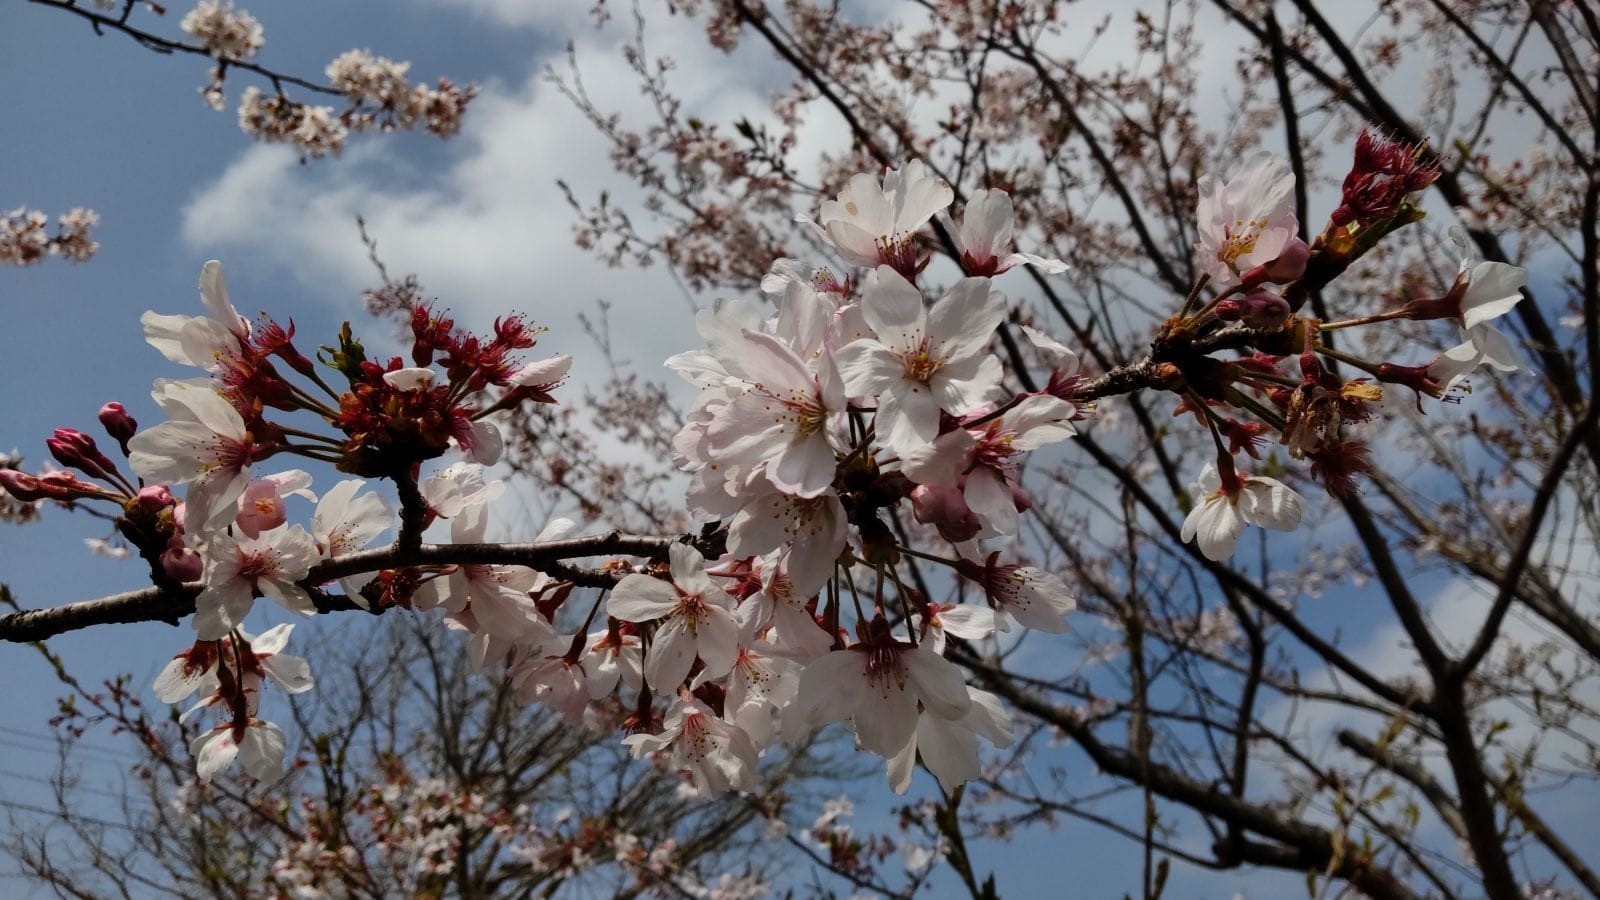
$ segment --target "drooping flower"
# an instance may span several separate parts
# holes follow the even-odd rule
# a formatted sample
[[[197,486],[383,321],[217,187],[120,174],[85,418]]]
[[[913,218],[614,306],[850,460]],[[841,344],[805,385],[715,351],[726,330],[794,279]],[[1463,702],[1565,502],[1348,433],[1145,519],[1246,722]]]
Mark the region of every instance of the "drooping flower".
[[[674,543],[669,549],[671,582],[641,574],[629,575],[617,584],[606,604],[609,616],[636,623],[665,619],[655,632],[645,658],[644,673],[653,691],[674,692],[689,674],[697,655],[713,678],[722,676],[733,667],[738,647],[738,626],[733,614],[731,597],[707,575],[704,558],[690,546]]]
[[[1191,509],[1182,526],[1181,538],[1185,541],[1195,540],[1203,555],[1216,562],[1230,557],[1243,527],[1251,524],[1274,530],[1291,531],[1298,527],[1302,516],[1302,498],[1291,488],[1272,478],[1236,474],[1230,467],[1222,473],[1213,463],[1207,463],[1194,487],[1201,500]]]
[[[792,577],[788,560],[793,551],[782,551],[755,558],[753,574],[759,579],[759,589],[748,597],[740,607],[739,614],[748,627],[756,631],[771,630],[770,641],[785,653],[797,658],[808,659],[827,652],[834,639],[816,621],[806,607],[831,574],[831,568],[823,574],[820,581],[798,582]]]
[[[425,610],[441,607],[459,618],[465,611],[471,616],[462,620],[474,634],[490,636],[498,640],[492,645],[506,653],[517,644],[541,644],[553,636],[553,631],[528,593],[540,584],[539,573],[527,567],[510,565],[464,564],[452,567],[448,575],[425,582],[412,596],[417,607]],[[452,543],[481,543],[485,538],[488,522],[488,505],[480,503],[467,506],[451,521]],[[485,663],[492,661],[504,652],[487,656]]]
[[[658,734],[633,734],[622,740],[636,759],[649,754],[667,752],[670,767],[689,775],[695,788],[702,794],[721,794],[731,789],[752,790],[756,786],[757,750],[749,735],[736,726],[717,717],[709,707],[690,696],[682,695],[663,723],[663,730]]]
[[[895,639],[881,615],[866,627],[867,638],[844,650],[830,652],[805,664],[796,701],[797,713],[811,726],[850,719],[861,747],[889,759],[904,749],[915,732],[919,707],[939,717],[956,721],[966,716],[972,706],[960,669],[929,649]]]
[[[265,781],[275,780],[283,775],[283,761],[286,750],[286,737],[279,727],[269,722],[253,718],[242,728],[232,723],[224,723],[197,736],[190,744],[190,751],[197,761],[197,774],[202,782],[208,782],[238,760],[254,778]]]
[[[262,683],[270,683],[286,693],[297,694],[311,690],[315,685],[308,662],[303,658],[282,653],[294,626],[285,622],[254,638],[242,628],[236,629],[237,640],[199,641],[189,650],[177,656],[156,680],[154,691],[164,702],[175,703],[203,687],[203,697],[179,717],[180,723],[201,709],[217,706],[232,709],[235,716],[253,717],[258,713]]]
[[[959,415],[984,402],[1001,380],[1001,363],[985,349],[1005,313],[1005,301],[986,278],[964,278],[929,309],[925,309],[919,291],[891,269],[881,266],[863,293],[863,313],[877,336],[854,341],[841,349],[836,358],[850,396],[876,396],[878,403],[876,423],[879,439],[891,449],[902,454],[937,437],[940,410]]]
[[[1453,228],[1452,236],[1461,248],[1462,256],[1456,283],[1445,299],[1456,301],[1450,312],[1460,321],[1464,343],[1470,343],[1476,352],[1469,372],[1481,365],[1488,365],[1502,373],[1518,370],[1517,355],[1510,340],[1490,322],[1512,311],[1523,298],[1521,290],[1527,283],[1527,269],[1499,262],[1487,261],[1474,263],[1465,233]],[[1458,348],[1450,358],[1463,364],[1468,354]],[[1452,371],[1447,383],[1463,372]]]
[[[801,498],[773,489],[748,491],[730,523],[727,546],[730,553],[739,557],[757,556],[781,549],[788,550],[786,566],[790,578],[797,584],[820,586],[832,577],[836,561],[847,545],[848,521],[839,494],[830,490],[811,498]]]
[[[160,672],[152,685],[152,690],[161,701],[169,704],[178,702],[205,688],[209,692],[215,690],[217,679],[215,672],[219,662],[219,646],[216,641],[200,640],[188,649],[177,654]]]
[[[1012,718],[999,698],[989,692],[967,687],[971,703],[968,713],[960,719],[952,720],[924,712],[919,714],[913,737],[902,750],[888,761],[888,774],[891,787],[896,794],[904,794],[909,786],[916,759],[920,756],[925,766],[934,774],[945,791],[952,791],[960,785],[981,775],[977,738],[981,737],[997,748],[1006,748],[1012,742]]]
[[[1026,628],[1055,633],[1066,632],[1065,616],[1077,608],[1076,600],[1059,577],[1036,567],[998,563],[999,552],[991,554],[982,566],[964,559],[959,568],[960,574],[980,584],[993,608],[1007,613]],[[1007,630],[1002,619],[996,626],[999,630]]]
[[[743,633],[735,663],[728,676],[724,706],[725,718],[737,725],[759,744],[765,744],[774,733],[774,721],[779,712],[789,704],[798,691],[800,664],[776,653],[776,647],[753,638],[754,629],[746,628]],[[708,680],[703,674],[697,680],[696,686]]]
[[[1078,412],[1073,404],[1049,395],[1028,395],[1006,411],[973,427],[958,427],[938,437],[931,443],[917,445],[903,454],[902,469],[908,477],[922,485],[947,485],[962,479],[962,492],[966,506],[985,528],[978,536],[1015,535],[1018,525],[1018,493],[1021,489],[1016,459],[1020,454],[1071,437],[1077,433],[1071,422]]]

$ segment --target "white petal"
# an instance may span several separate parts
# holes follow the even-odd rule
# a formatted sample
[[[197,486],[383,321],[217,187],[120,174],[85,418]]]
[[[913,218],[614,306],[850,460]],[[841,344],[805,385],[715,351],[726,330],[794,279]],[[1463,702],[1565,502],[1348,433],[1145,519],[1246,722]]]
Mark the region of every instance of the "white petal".
[[[240,751],[233,739],[231,725],[225,725],[203,733],[195,738],[190,747],[190,753],[196,757],[197,775],[202,782],[208,782],[231,764]]]
[[[917,646],[902,652],[901,659],[909,679],[915,686],[923,706],[931,713],[947,719],[956,720],[966,715],[970,707],[970,700],[961,670],[956,665],[929,651]]]
[[[1004,296],[992,288],[992,283],[988,278],[970,277],[959,281],[928,311],[927,330],[930,343],[939,357],[948,363],[983,351],[1003,319],[1006,307]]]
[[[1298,528],[1302,515],[1302,498],[1288,486],[1274,479],[1263,477],[1251,477],[1246,479],[1240,500],[1240,506],[1246,522],[1274,530],[1291,531]]]
[[[920,292],[897,272],[886,266],[880,266],[875,270],[864,289],[861,302],[863,315],[884,345],[901,350],[915,349],[922,341],[928,320]]]
[[[436,376],[435,370],[424,367],[409,367],[383,373],[382,379],[391,387],[400,391],[415,391],[430,388]]]

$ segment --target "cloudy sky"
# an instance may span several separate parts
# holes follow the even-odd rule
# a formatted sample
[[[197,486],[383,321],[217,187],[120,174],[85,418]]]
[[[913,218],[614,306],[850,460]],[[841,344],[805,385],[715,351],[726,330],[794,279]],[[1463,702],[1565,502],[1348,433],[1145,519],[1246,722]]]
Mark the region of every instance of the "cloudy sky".
[[[331,4],[261,4],[268,66],[318,77],[327,60],[354,46],[413,62],[412,75],[481,83],[462,136],[445,143],[424,134],[355,139],[342,158],[304,164],[287,148],[255,145],[234,126],[231,113],[211,113],[199,100],[205,61],[157,56],[114,34],[98,38],[80,21],[50,9],[12,2],[0,9],[0,75],[11,88],[0,99],[6,155],[0,166],[0,209],[25,204],[54,213],[82,204],[100,212],[100,255],[82,267],[54,260],[28,270],[0,269],[0,450],[18,447],[34,465],[44,458],[43,438],[58,424],[91,429],[100,404],[119,399],[144,423],[160,420],[147,393],[151,379],[179,374],[139,338],[141,311],[194,312],[196,276],[205,259],[222,259],[237,307],[293,317],[304,335],[330,335],[344,318],[363,324],[359,292],[376,281],[353,221],[363,215],[392,270],[414,273],[470,326],[515,309],[552,328],[540,347],[576,355],[575,381],[593,381],[601,372],[575,317],[601,297],[613,302],[616,355],[654,373],[658,359],[695,344],[688,298],[662,271],[609,270],[572,246],[570,213],[555,183],[561,177],[586,197],[607,186],[625,202],[631,191],[607,170],[603,140],[544,76],[572,41],[591,95],[600,107],[629,112],[642,103],[617,51],[621,29],[594,30],[580,4],[481,0],[371,0]],[[42,606],[130,588],[139,582],[138,564],[90,556],[81,539],[107,535],[100,522],[50,511],[38,526],[0,529],[0,574],[25,606]],[[1008,845],[981,844],[980,868],[995,868],[1003,895],[1032,896],[1062,874],[1039,865],[1068,869],[1083,896],[1112,896],[1137,881],[1138,847],[1085,826],[1065,821],[1057,830],[1038,828]],[[672,82],[693,112],[710,121],[764,116],[766,90],[784,80],[781,68],[746,51],[732,59],[710,48],[694,25],[657,15],[647,41],[670,49],[678,65]],[[53,763],[44,734],[56,692],[48,671],[32,650],[0,646],[8,689],[0,692],[0,791],[11,802],[40,802]],[[188,628],[146,624],[67,635],[51,642],[86,683],[130,671],[142,685],[188,640]],[[1303,889],[1299,877],[1200,872],[1177,870],[1172,895],[1227,898],[1242,890],[1260,898]],[[1380,628],[1367,637],[1363,657],[1393,657],[1399,637]],[[837,124],[819,117],[803,137],[821,149],[837,136]],[[97,745],[87,764],[90,779],[114,778],[116,767]],[[1459,585],[1434,584],[1440,598],[1457,598]],[[888,802],[863,803],[865,815],[882,815]],[[184,3],[160,26],[172,34]],[[1077,758],[1085,786],[1094,774]],[[1349,614],[1337,606],[1324,612],[1331,619]],[[235,74],[232,94],[250,82]]]

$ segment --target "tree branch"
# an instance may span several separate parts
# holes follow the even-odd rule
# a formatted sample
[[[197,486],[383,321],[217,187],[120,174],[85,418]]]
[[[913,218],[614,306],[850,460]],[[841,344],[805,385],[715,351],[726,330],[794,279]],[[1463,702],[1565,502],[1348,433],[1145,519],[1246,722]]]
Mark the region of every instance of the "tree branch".
[[[691,536],[676,538],[629,534],[613,531],[605,534],[532,543],[478,544],[423,544],[408,552],[396,544],[352,554],[316,565],[300,584],[310,589],[341,577],[391,568],[457,565],[518,565],[539,569],[586,586],[611,586],[625,574],[561,566],[560,561],[605,555],[664,556],[669,545],[679,540],[699,546]],[[202,585],[193,582],[175,590],[151,587],[96,599],[41,609],[16,612],[0,617],[0,640],[15,642],[39,641],[72,630],[106,624],[159,621],[171,624],[192,613]],[[320,612],[345,611],[360,608],[346,598],[327,595]]]

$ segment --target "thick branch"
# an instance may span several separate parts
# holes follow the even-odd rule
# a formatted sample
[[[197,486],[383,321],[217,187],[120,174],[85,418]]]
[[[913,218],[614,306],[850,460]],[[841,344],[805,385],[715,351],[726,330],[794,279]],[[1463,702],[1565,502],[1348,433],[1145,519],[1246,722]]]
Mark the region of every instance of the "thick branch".
[[[540,569],[587,586],[612,585],[621,575],[560,565],[560,561],[606,555],[658,556],[664,554],[675,538],[628,534],[615,531],[606,534],[532,543],[480,544],[423,544],[408,553],[395,544],[334,559],[315,566],[301,584],[309,588],[352,574],[413,566],[478,565],[518,565]],[[49,608],[19,612],[0,617],[0,640],[19,642],[42,640],[62,633],[96,625],[156,621],[173,623],[195,611],[195,600],[203,585],[187,584],[176,591],[154,587]],[[325,612],[359,608],[349,601],[331,596],[318,608]]]

